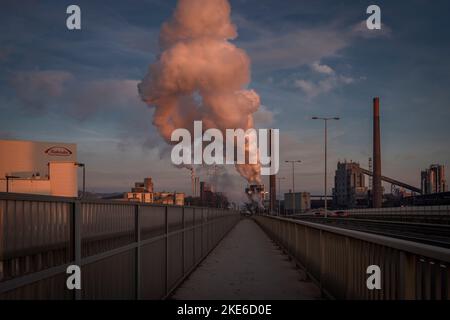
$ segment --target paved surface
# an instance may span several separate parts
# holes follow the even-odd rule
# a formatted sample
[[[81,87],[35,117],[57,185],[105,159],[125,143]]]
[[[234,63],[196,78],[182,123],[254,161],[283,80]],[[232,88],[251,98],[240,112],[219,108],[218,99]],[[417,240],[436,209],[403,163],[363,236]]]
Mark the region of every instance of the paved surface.
[[[278,248],[268,237],[260,227],[252,219],[245,219],[240,221],[199,266],[181,285],[173,294],[172,299],[197,299],[206,300],[223,299],[227,300],[252,299],[284,299],[288,300],[303,299],[320,299],[320,290],[311,282],[306,280],[305,274],[294,265]]]

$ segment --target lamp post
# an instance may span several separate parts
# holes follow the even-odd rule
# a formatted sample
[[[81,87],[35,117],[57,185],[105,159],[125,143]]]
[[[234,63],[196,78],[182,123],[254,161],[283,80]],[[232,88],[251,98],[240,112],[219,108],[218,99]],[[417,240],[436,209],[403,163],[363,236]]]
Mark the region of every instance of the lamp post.
[[[278,181],[278,199],[279,197],[278,204],[278,215],[281,215],[281,180],[285,180],[285,177],[277,177]]]
[[[83,163],[75,163],[75,166],[80,167],[81,167],[83,171],[82,172],[83,177],[82,192],[82,198],[86,197],[85,196],[85,164]]]
[[[295,171],[294,173],[295,167],[295,163],[301,163],[301,160],[288,160],[284,161],[287,163],[291,163],[292,167],[292,187],[293,205],[293,214],[295,214]]]
[[[325,161],[324,186],[324,191],[325,199],[324,203],[325,213],[325,218],[327,218],[327,122],[330,120],[340,120],[340,118],[338,117],[312,117],[312,120],[323,120],[325,125],[324,127],[325,135],[324,142],[325,144],[324,149],[325,156]]]

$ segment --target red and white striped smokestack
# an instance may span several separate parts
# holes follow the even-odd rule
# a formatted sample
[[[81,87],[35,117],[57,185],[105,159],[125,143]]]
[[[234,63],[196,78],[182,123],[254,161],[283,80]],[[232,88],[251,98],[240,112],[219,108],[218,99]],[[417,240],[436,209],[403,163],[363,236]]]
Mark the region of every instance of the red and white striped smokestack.
[[[379,101],[379,97],[375,97],[373,100],[373,168],[372,191],[372,202],[373,208],[378,208],[382,207],[382,194],[381,171],[381,153],[380,130],[380,120]]]

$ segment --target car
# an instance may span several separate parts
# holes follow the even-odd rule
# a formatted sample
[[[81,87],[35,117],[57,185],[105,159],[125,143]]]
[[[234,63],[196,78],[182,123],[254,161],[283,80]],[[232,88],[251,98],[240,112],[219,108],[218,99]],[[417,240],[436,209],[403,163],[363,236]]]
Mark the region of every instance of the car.
[[[327,216],[330,217],[339,217],[339,215],[337,211],[328,211],[328,212]]]
[[[333,216],[342,217],[347,217],[349,215],[348,212],[341,210],[337,210],[339,211],[335,211],[334,213],[335,215]]]

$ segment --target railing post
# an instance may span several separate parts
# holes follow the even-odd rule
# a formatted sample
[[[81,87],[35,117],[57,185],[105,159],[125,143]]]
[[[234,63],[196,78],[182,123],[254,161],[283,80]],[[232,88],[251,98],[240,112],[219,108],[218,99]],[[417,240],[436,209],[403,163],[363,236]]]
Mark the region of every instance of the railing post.
[[[193,216],[192,224],[193,240],[192,242],[193,246],[192,250],[194,265],[196,265],[196,235],[197,231],[196,222],[196,208],[193,208]]]
[[[400,275],[399,284],[400,285],[399,292],[399,299],[404,300],[412,300],[416,299],[416,289],[415,285],[416,279],[416,262],[414,256],[408,256],[408,254],[404,252],[400,252],[399,261],[400,259],[399,270],[399,277]]]
[[[294,232],[294,237],[295,241],[294,246],[294,256],[296,260],[299,260],[299,254],[298,254],[300,250],[299,249],[299,241],[300,243],[298,227],[296,224],[293,224]]]
[[[201,223],[200,230],[201,248],[201,256],[203,259],[204,255],[204,248],[203,233],[204,221],[203,208],[201,208]]]
[[[353,268],[354,263],[354,259],[353,255],[354,255],[352,244],[352,243],[349,237],[345,237],[345,250],[346,254],[345,261],[346,265],[345,292],[345,299],[352,299],[354,296],[354,266]]]
[[[184,205],[182,208],[182,229],[183,227],[182,236],[182,274],[184,277],[186,266],[185,268],[186,263],[185,258],[186,254],[185,253],[185,238],[186,234],[185,231],[185,214]]]
[[[169,207],[165,206],[165,292],[167,296],[169,289],[169,270],[168,266],[169,260],[169,244],[168,246],[169,239],[168,232],[169,234],[168,214],[168,208]]]
[[[72,239],[73,243],[72,244],[73,260],[75,265],[81,269],[81,203],[79,200],[75,200],[73,204],[72,227]],[[81,290],[75,289],[74,292],[74,300],[81,300]],[[83,282],[82,287],[83,289]]]
[[[137,204],[134,209],[135,213],[135,240],[137,247],[136,245],[135,258],[135,281],[136,299],[139,300],[141,296],[141,262],[141,246],[140,242],[141,238],[140,230],[141,230],[140,226],[140,222],[139,205]]]
[[[323,296],[325,296],[324,292],[324,288],[325,282],[327,275],[326,276],[325,253],[325,244],[324,233],[321,229],[319,232],[319,248],[320,252],[319,261],[319,278],[320,290]]]
[[[309,227],[305,226],[305,256],[304,267],[307,274],[309,270],[310,257],[309,256],[309,245],[310,241],[309,236]]]

